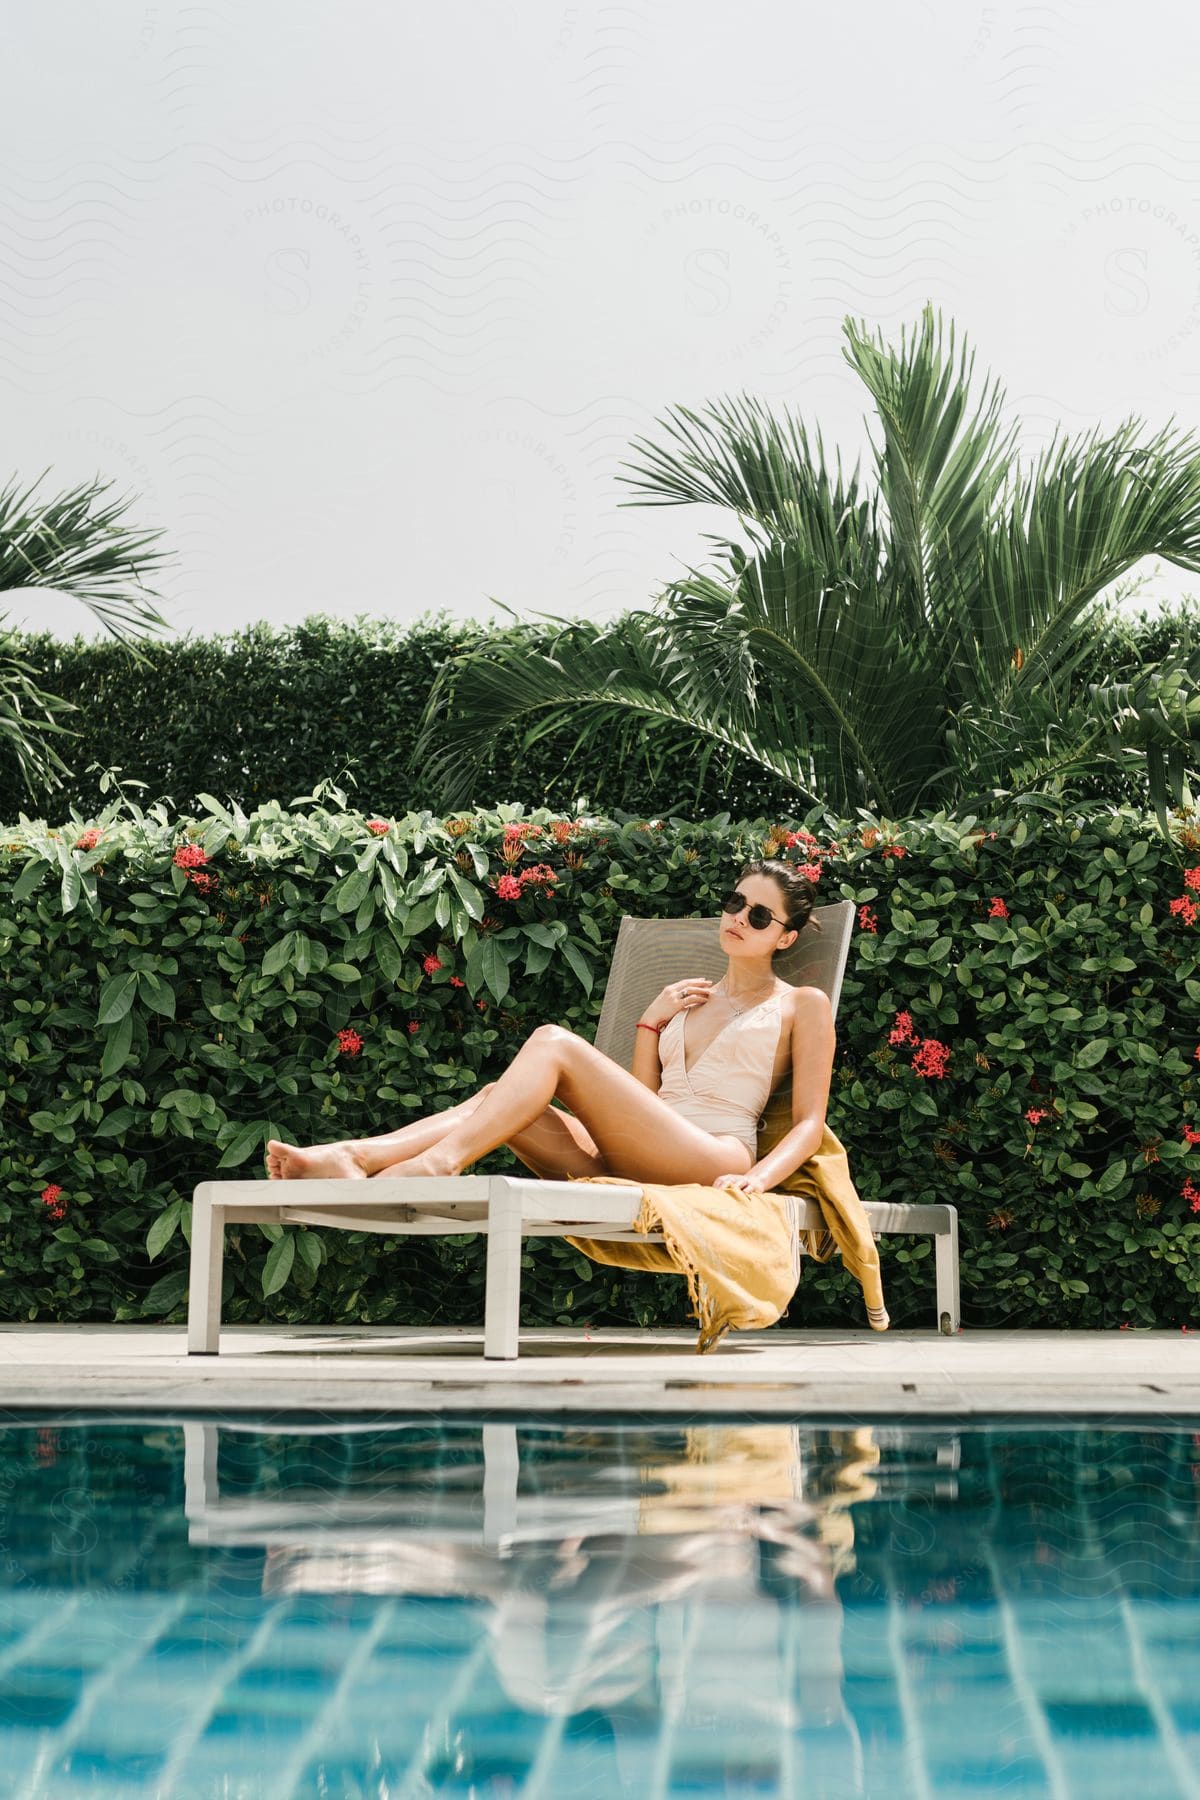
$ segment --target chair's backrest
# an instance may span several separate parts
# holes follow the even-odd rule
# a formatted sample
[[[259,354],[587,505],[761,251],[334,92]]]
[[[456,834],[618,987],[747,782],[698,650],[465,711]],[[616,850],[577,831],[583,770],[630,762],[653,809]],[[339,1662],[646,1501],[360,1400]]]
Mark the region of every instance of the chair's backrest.
[[[632,1063],[636,1021],[665,984],[693,975],[719,979],[728,965],[720,946],[718,918],[655,919],[625,916],[621,922],[595,1040],[596,1047],[626,1068]],[[813,908],[812,918],[819,924],[819,932],[806,925],[793,946],[774,960],[775,973],[793,985],[816,986],[828,995],[836,1015],[855,916],[854,903],[847,901]]]

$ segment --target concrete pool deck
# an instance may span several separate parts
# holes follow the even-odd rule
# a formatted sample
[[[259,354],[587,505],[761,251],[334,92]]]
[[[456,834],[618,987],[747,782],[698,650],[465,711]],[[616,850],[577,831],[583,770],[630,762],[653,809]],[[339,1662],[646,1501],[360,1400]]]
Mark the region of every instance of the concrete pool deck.
[[[997,1414],[1105,1418],[1144,1416],[1200,1420],[1200,1334],[1166,1331],[1075,1332],[968,1330],[947,1338],[929,1331],[795,1330],[731,1333],[712,1354],[697,1356],[693,1331],[543,1328],[523,1331],[519,1361],[484,1361],[481,1328],[226,1327],[220,1356],[187,1356],[185,1329],[173,1325],[0,1325],[0,1410],[47,1408],[273,1413],[616,1413],[778,1417],[972,1416]]]

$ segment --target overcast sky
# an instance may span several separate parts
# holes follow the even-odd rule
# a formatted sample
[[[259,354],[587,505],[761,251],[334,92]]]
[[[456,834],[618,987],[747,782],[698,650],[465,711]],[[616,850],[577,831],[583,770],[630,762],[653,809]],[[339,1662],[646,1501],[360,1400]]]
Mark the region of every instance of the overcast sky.
[[[865,447],[863,391],[841,357],[846,313],[898,334],[929,299],[964,332],[1038,448],[1060,422],[1072,432],[1129,415],[1195,426],[1200,387],[1200,120],[1194,103],[1200,27],[1195,9],[1163,0],[979,6],[972,0],[862,0],[853,8],[759,0],[491,1],[454,6],[213,0],[176,7],[121,0],[44,0],[7,17],[0,94],[8,147],[0,193],[0,381],[5,427],[0,481],[48,475],[46,491],[101,472],[176,554],[162,592],[178,628],[208,631],[327,613],[488,615],[490,595],[513,607],[601,617],[651,598],[725,522],[690,510],[621,508],[620,463],[667,408],[745,391],[794,407],[852,462]],[[68,635],[89,624],[79,607],[43,595],[9,613]],[[1200,581],[1169,574],[1157,592],[1200,591]]]

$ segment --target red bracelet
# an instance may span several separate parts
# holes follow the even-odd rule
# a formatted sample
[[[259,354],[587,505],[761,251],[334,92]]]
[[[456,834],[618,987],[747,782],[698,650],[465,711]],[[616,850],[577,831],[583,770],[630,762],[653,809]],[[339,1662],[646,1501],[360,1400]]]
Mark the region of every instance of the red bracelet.
[[[661,1034],[663,1026],[658,1026],[639,1021],[636,1028],[649,1030],[653,1032],[657,1035]]]

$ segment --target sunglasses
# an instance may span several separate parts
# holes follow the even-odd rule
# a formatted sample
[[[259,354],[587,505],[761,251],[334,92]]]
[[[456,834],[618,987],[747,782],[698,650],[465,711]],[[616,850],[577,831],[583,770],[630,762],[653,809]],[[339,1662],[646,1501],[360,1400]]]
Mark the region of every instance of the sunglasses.
[[[735,917],[748,907],[747,921],[753,930],[760,931],[765,929],[772,921],[786,926],[789,922],[773,914],[766,906],[759,904],[751,904],[740,891],[734,890],[722,901],[722,913]]]

